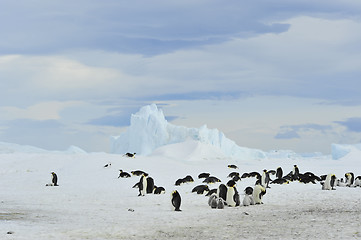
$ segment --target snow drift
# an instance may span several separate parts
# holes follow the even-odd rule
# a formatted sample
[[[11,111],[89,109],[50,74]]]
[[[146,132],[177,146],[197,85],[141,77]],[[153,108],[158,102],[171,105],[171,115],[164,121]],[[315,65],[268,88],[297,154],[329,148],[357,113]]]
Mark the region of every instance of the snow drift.
[[[111,138],[111,153],[116,153],[123,154],[126,152],[135,152],[141,155],[149,155],[157,148],[165,145],[184,142],[188,140],[195,140],[207,145],[209,145],[219,149],[226,157],[236,157],[240,159],[261,159],[266,158],[266,154],[262,151],[257,149],[251,149],[239,146],[233,141],[229,139],[221,132],[217,129],[208,129],[206,125],[204,125],[199,128],[189,128],[182,126],[178,126],[168,123],[161,109],[157,109],[157,105],[153,104],[142,107],[136,114],[132,114],[129,128],[125,132],[118,136]]]

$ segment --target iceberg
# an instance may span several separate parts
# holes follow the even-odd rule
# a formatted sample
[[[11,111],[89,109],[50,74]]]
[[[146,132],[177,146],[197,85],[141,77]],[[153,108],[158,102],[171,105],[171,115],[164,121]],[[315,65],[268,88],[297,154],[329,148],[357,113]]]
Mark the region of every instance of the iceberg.
[[[173,125],[166,120],[162,110],[157,108],[156,103],[142,107],[137,113],[131,115],[130,125],[125,132],[117,136],[111,137],[111,153],[119,154],[123,154],[127,152],[134,152],[141,155],[149,155],[156,149],[165,145],[184,142],[188,140],[193,140],[198,141],[204,144],[213,146],[220,149],[226,157],[232,157],[246,160],[251,159],[261,159],[266,158],[266,154],[262,151],[257,149],[252,149],[238,146],[235,142],[229,139],[221,132],[217,129],[209,129],[205,124],[199,128],[189,128],[182,126]]]

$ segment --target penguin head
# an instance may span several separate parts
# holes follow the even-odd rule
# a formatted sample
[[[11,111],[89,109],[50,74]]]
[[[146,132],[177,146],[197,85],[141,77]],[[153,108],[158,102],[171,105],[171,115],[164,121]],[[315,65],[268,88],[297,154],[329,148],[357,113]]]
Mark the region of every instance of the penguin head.
[[[230,180],[227,182],[227,186],[231,187],[235,187],[236,183],[234,180]]]

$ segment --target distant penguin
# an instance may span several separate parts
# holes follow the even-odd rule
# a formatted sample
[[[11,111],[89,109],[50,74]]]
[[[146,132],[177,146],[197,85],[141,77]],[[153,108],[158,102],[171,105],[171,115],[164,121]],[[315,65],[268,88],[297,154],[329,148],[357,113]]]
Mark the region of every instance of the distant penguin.
[[[217,209],[224,209],[225,203],[224,205],[224,200],[222,198],[218,198]]]
[[[228,165],[228,168],[237,169],[239,168],[235,165],[231,164],[232,165]]]
[[[335,190],[336,177],[334,174],[328,174],[326,177],[326,178],[322,186],[322,190]]]
[[[298,180],[299,176],[299,169],[297,165],[294,165],[294,167],[292,171],[292,179],[293,181]]]
[[[226,201],[227,192],[227,188],[225,184],[220,184],[218,188],[218,192],[217,193],[218,197],[224,199],[222,200]]]
[[[58,183],[58,178],[56,173],[54,172],[50,173],[52,174],[52,182],[53,186],[58,186],[57,181]]]
[[[237,207],[235,206],[239,205],[239,196],[235,185],[237,184],[232,180],[230,180],[229,182],[228,180],[227,187],[226,202],[228,206],[233,207]]]
[[[119,171],[120,171],[118,178],[128,178],[132,176],[128,173],[126,172],[124,172],[124,171],[120,169]]]
[[[127,153],[122,156],[125,156],[131,158],[135,158],[136,153],[131,153],[127,152]]]
[[[171,202],[173,206],[175,209],[175,211],[182,211],[180,210],[181,202],[181,197],[177,190],[176,190],[174,191],[173,191],[171,195],[172,195]]]
[[[354,174],[351,172],[349,172],[345,174],[346,184],[347,187],[351,187],[354,183]]]
[[[103,166],[104,168],[108,168],[111,167],[111,162],[108,163]]]
[[[198,176],[199,180],[201,178],[206,178],[210,176],[210,173],[200,173]]]
[[[283,171],[281,167],[278,167],[276,170],[276,177],[277,179],[281,179],[283,175]]]
[[[154,194],[164,194],[165,192],[165,188],[163,187],[157,187],[155,186],[154,190]]]
[[[259,185],[256,185],[253,190],[253,195],[254,203],[257,204],[263,204],[262,199],[265,194],[266,194],[266,190],[263,186]]]
[[[147,177],[146,181],[147,179],[146,193],[149,194],[153,193],[154,187],[154,179],[151,177]]]
[[[145,195],[147,192],[147,182],[148,174],[145,173],[141,176],[138,187],[139,189],[139,195],[137,196],[145,196]]]

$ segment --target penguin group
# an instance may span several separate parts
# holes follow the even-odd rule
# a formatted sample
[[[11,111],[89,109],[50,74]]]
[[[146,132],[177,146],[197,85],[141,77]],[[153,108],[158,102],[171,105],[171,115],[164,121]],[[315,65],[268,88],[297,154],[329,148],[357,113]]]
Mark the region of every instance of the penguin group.
[[[236,171],[238,166],[231,164],[226,166],[232,171],[226,176],[231,179],[226,182],[208,172],[201,172],[198,176],[197,182],[190,174],[181,178],[175,179],[174,186],[178,189],[171,192],[171,203],[175,211],[181,211],[181,205],[182,201],[179,188],[186,184],[195,184],[191,191],[199,195],[204,195],[208,197],[208,206],[212,209],[224,209],[226,206],[232,208],[243,206],[246,207],[253,205],[262,205],[265,194],[271,191],[271,185],[276,184],[288,184],[291,182],[297,182],[305,184],[320,184],[322,190],[334,190],[338,187],[361,187],[361,176],[355,176],[353,172],[349,172],[345,173],[344,178],[338,179],[335,174],[331,173],[322,175],[317,175],[311,172],[301,172],[297,165],[293,165],[293,169],[288,174],[284,175],[282,167],[278,167],[276,170],[264,169],[260,172],[254,171],[241,173]],[[143,197],[149,194],[165,194],[165,188],[156,186],[153,178],[146,172],[142,170],[134,170],[129,173],[119,169],[118,179],[123,178],[131,178],[138,177],[139,180],[134,184],[132,188],[138,188],[138,197]],[[237,183],[247,178],[255,178],[254,184],[248,186],[240,193],[237,188]],[[51,172],[51,182],[45,186],[58,186],[58,177],[55,172]],[[126,153],[125,156],[134,158],[135,153]],[[109,168],[111,164],[110,162],[102,167]],[[209,188],[214,185],[214,188]]]

